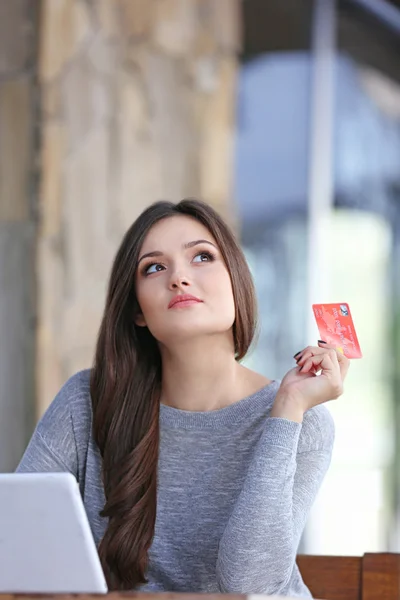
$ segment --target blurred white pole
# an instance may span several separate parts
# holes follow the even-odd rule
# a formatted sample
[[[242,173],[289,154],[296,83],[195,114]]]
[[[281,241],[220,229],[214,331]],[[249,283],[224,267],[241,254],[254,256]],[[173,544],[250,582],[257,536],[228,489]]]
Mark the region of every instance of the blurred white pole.
[[[311,93],[309,182],[308,195],[308,254],[307,258],[308,272],[307,342],[315,344],[317,331],[311,306],[315,302],[337,301],[333,298],[328,298],[330,273],[327,257],[327,250],[329,242],[329,227],[334,195],[333,164],[333,143],[336,41],[336,0],[314,0],[312,52],[312,93]],[[323,509],[317,502],[310,515],[301,548],[302,552],[313,552],[319,545],[318,532],[322,530],[319,525],[324,518]]]
[[[334,190],[333,173],[333,134],[336,39],[336,0],[314,0],[312,54],[312,86],[311,97],[309,182],[308,195],[308,307],[308,334],[315,337],[315,326],[311,308],[312,302],[327,301],[329,274],[326,256],[329,234],[329,224],[333,201]]]

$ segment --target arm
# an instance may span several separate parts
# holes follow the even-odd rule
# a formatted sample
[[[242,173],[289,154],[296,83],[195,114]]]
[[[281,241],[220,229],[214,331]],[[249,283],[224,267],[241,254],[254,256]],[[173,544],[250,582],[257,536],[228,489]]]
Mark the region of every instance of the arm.
[[[334,432],[332,418],[323,406],[307,412],[302,423],[279,417],[271,417],[267,420],[265,429],[259,441],[242,490],[221,539],[217,564],[217,578],[222,592],[275,594],[290,593],[288,586],[295,564],[298,546],[308,514],[330,463]]]

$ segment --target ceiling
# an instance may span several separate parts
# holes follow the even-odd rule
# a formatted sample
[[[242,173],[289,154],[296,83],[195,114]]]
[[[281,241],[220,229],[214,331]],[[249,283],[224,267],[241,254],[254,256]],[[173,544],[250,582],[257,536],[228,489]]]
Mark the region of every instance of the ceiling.
[[[312,13],[314,4],[313,0],[242,0],[243,20],[243,39],[242,60],[246,61],[260,54],[283,51],[306,51],[311,49],[312,39]],[[362,9],[350,0],[338,0],[338,19],[337,40],[338,48],[354,57],[358,62],[379,70],[395,80],[400,81],[400,37],[365,10]],[[400,7],[400,0],[391,0],[392,4]]]

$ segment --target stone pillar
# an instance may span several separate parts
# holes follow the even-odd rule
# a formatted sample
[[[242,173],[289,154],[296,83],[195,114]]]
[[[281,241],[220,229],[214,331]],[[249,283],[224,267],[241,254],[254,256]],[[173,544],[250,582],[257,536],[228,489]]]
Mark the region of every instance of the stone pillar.
[[[26,446],[33,424],[35,389],[35,293],[36,197],[35,149],[37,121],[36,108],[37,104],[36,73],[36,0],[0,0],[0,472],[14,470]]]
[[[239,0],[43,0],[41,22],[40,77],[43,103],[41,215],[39,250],[38,415],[45,409],[66,378],[78,370],[91,365],[95,341],[103,308],[106,285],[113,257],[125,231],[143,208],[158,199],[178,200],[185,196],[198,196],[212,203],[225,215],[230,216],[229,201],[231,189],[236,67],[239,38]]]

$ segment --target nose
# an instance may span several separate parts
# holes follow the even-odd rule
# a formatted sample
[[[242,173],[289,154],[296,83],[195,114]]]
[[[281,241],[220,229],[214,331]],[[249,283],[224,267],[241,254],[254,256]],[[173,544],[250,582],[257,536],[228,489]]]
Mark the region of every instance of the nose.
[[[170,277],[169,287],[171,290],[186,289],[189,285],[190,287],[190,282],[187,276],[186,276],[181,273],[175,272]]]

